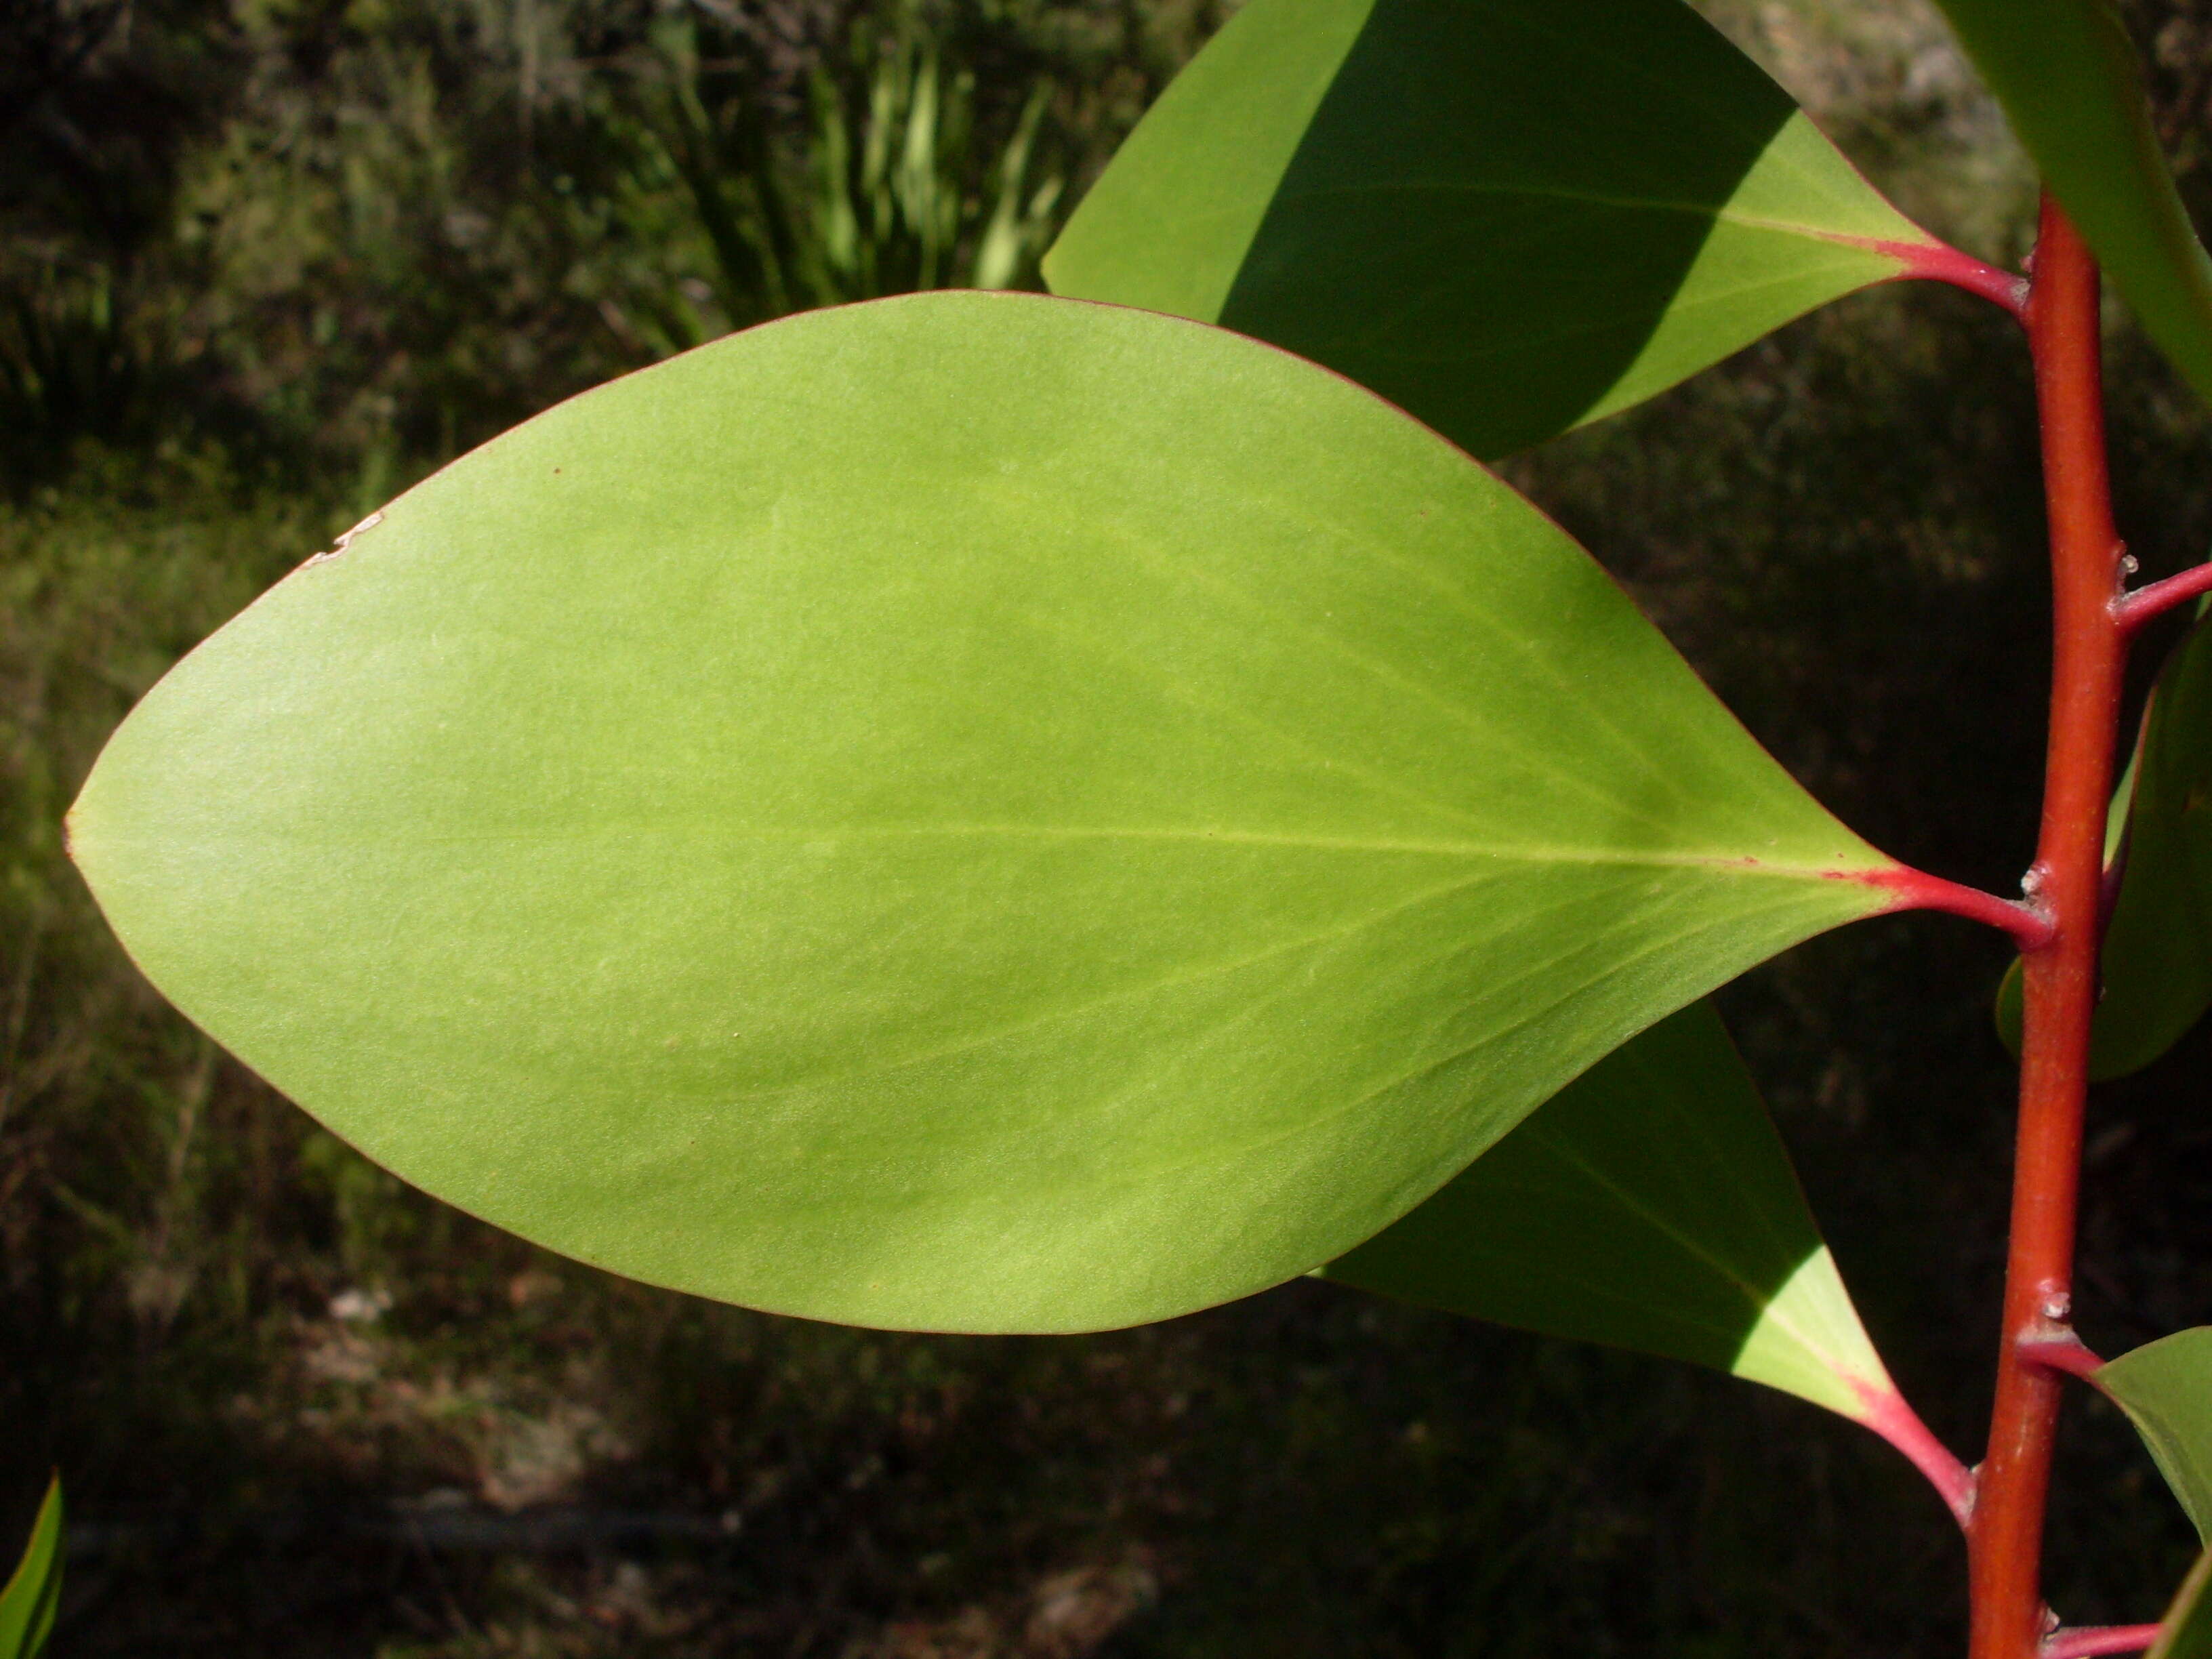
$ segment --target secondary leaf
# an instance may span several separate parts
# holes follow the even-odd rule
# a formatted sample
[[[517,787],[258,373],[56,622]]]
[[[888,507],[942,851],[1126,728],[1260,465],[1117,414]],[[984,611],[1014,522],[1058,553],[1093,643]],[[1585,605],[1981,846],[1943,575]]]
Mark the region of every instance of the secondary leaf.
[[[2212,1549],[2208,1549],[2188,1573],[2160,1623],[2160,1632],[2145,1659],[2212,1659]]]
[[[2094,1015],[2090,1073],[2096,1081],[2126,1075],[2160,1059],[2212,1006],[2212,624],[2200,623],[2168,660],[2154,690],[2134,762],[2116,797],[2111,819],[2124,833],[2125,860],[2122,884],[2102,948],[2103,992]],[[2000,989],[1997,1009],[2000,1035],[2015,1054],[2020,1052],[2022,1011],[2021,971],[2016,961]],[[2116,851],[2122,836],[2108,836],[2108,847]]]
[[[0,1659],[36,1659],[46,1642],[58,1610],[62,1576],[61,1544],[64,1528],[64,1504],[58,1476],[52,1480],[37,1514],[24,1553],[4,1588],[0,1588]]]
[[[1237,335],[1133,311],[1016,295],[935,294],[805,315],[723,341],[564,404],[447,468],[264,597],[157,685],[110,743],[71,816],[75,854],[124,942],[184,1012],[369,1155],[444,1198],[550,1246],[639,1278],[775,1310],[886,1326],[1060,1331],[1154,1319],[1254,1291],[1339,1255],[1420,1201],[1568,1080],[1636,1031],[1796,939],[1892,906],[1893,866],[1844,830],[1757,747],[1601,569],[1545,518],[1437,436],[1339,377]]]
[[[1859,1421],[1871,1421],[1897,1400],[1896,1391],[1860,1322],[1753,1085],[1711,1005],[1700,1000],[1599,1062],[1418,1209],[1325,1270],[1327,1277],[1406,1299],[1525,1328],[1688,1360],[1785,1390]]]
[[[2137,57],[2112,0],[1937,0],[2053,191],[2144,326],[2203,396],[2212,398],[2212,266],[2187,216],[2149,119]]]
[[[2166,1337],[2105,1364],[2092,1375],[2095,1385],[2124,1408],[2201,1536],[2212,1544],[2212,1328],[2197,1328]]]
[[[1760,70],[1677,0],[1251,0],[1164,93],[1081,205],[1043,266],[1054,292],[1188,315],[1273,341],[1333,367],[1392,398],[1479,456],[1507,453],[1651,396],[1822,302],[1902,273],[1937,246],[1881,199]]]

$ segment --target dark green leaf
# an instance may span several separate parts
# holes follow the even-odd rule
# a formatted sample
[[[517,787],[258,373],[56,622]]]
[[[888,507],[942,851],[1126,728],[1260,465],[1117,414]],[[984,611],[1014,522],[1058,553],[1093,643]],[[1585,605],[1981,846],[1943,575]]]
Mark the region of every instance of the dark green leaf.
[[[1893,866],[1835,823],[1750,739],[1601,570],[1545,518],[1437,436],[1339,377],[1237,335],[1137,312],[1018,295],[935,294],[801,316],[720,343],[574,399],[453,465],[264,597],[158,685],[112,740],[71,816],[75,853],[112,921],[151,979],[208,1030],[368,1154],[452,1202],[574,1255],[644,1279],[768,1308],[882,1325],[1060,1331],[1157,1318],[1256,1290],[1337,1256],[1420,1201],[1559,1088],[1632,1034],[1794,940],[1892,906]]]
[[[2161,1622],[2159,1635],[2145,1659],[2212,1659],[2212,1550],[2206,1551],[2186,1576]]]
[[[1677,0],[1251,0],[1166,92],[1086,198],[1044,264],[1054,291],[1216,321],[1310,356],[1382,392],[1478,455],[1501,455],[1650,397],[1818,305],[1888,277],[1937,246],[1885,203],[1757,67]]]
[[[2151,125],[2136,55],[2112,0],[1938,0],[2052,189],[2149,333],[2175,362],[2202,396],[2212,397],[2212,266],[2189,221]]]
[[[2108,849],[2125,852],[2122,884],[2102,950],[2103,993],[2094,1019],[2091,1077],[2100,1081],[2128,1074],[2160,1058],[2212,1006],[2212,624],[2200,623],[2167,663],[2154,690],[2133,765],[2115,799]],[[2016,961],[2000,989],[1996,1012],[2001,1036],[2015,1055],[2021,1051],[2021,974]]]
[[[2212,1543],[2212,1328],[2197,1328],[2171,1335],[2123,1355],[2094,1372],[2095,1384],[2126,1411],[2173,1492],[2203,1538]]]

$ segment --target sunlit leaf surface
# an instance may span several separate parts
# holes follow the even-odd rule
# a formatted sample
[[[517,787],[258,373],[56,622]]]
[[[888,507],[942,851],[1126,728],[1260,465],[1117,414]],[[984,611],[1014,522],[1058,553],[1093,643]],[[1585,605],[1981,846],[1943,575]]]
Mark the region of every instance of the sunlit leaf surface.
[[[1602,571],[1550,522],[1438,437],[1340,378],[1243,337],[1171,319],[1031,295],[938,294],[801,316],[733,337],[576,398],[456,463],[264,597],[158,685],[112,740],[72,815],[75,854],[134,957],[185,1012],[350,1141],[440,1196],[556,1249],[640,1278],[776,1310],[878,1325],[1050,1331],[1150,1320],[1255,1290],[1336,1257],[1418,1203],[1558,1089],[1628,1036],[1791,942],[1889,906],[1886,861],[1832,820],[1752,741]]]

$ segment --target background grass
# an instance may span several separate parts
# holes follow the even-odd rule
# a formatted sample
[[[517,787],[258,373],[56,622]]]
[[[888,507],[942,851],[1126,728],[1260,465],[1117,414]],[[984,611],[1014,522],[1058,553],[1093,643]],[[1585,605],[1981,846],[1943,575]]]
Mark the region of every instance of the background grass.
[[[531,1249],[405,1189],[317,1128],[172,1015],[123,960],[64,859],[58,819],[106,732],[167,664],[272,578],[438,461],[580,387],[777,310],[929,281],[1026,280],[1048,230],[1217,13],[1171,0],[781,0],[774,7],[600,0],[29,0],[0,21],[0,1540],[21,1535],[51,1465],[65,1472],[76,1522],[58,1654],[988,1656],[1923,1655],[1956,1650],[1962,1553],[1934,1500],[1886,1449],[1795,1402],[1662,1364],[1451,1322],[1310,1282],[1156,1328],[1063,1341],[899,1337],[782,1321],[632,1286]],[[1764,741],[1871,839],[1946,875],[2008,887],[2032,846],[2042,715],[2040,523],[2026,361],[2005,323],[1951,293],[1894,290],[1834,307],[1656,404],[1511,463],[1507,470],[1620,574]],[[1947,919],[1907,918],[1816,941],[1724,998],[1884,1350],[1938,1431],[1963,1451],[1978,1434],[2000,1261],[2010,1076],[1987,1018],[2002,945]],[[2033,204],[2020,158],[1923,6],[1807,0],[1714,9],[1905,206],[1981,254],[2017,259]],[[2108,1350],[2212,1316],[2204,1032],[2155,1069],[2100,1093],[2092,1126],[2081,1323]],[[2087,1402],[2070,1419],[2052,1591],[2069,1620],[2150,1617],[2186,1559],[2188,1529],[2116,1415]],[[2212,431],[2115,314],[2113,439],[2124,530],[2154,575],[2212,545]],[[2147,0],[2136,9],[2170,143],[2202,189],[2212,9]]]

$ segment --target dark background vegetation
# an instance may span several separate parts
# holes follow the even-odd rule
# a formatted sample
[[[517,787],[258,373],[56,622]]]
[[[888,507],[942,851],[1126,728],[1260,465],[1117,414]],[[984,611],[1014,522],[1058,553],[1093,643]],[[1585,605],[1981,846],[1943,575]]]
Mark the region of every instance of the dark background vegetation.
[[[716,1307],[599,1276],[461,1218],[365,1164],[198,1036],[131,973],[64,860],[58,820],[106,732],[166,665],[269,580],[431,466],[573,391],[778,311],[937,282],[1028,282],[1052,228],[1171,70],[1218,20],[1214,0],[10,0],[0,9],[0,1551],[12,1551],[50,1466],[66,1473],[76,1521],[57,1656],[824,1656],[830,1659],[1212,1659],[1212,1656],[1938,1656],[1959,1645],[1962,1553],[1937,1505],[1890,1451],[1799,1402],[1662,1363],[1459,1323],[1309,1282],[1166,1326],[1076,1340],[957,1340],[857,1333]],[[2005,319],[1949,291],[1888,289],[1832,307],[1657,403],[1507,467],[1626,579],[1759,735],[1871,839],[1941,873],[2008,888],[2032,845],[2042,702],[2040,516],[2026,362]],[[1966,1451],[1980,1430],[2001,1249],[2010,1080],[1985,1009],[2004,952],[1961,922],[1922,918],[1863,926],[1799,950],[1724,996],[1880,1341],[1938,1431]],[[2019,258],[2033,205],[2026,167],[1928,12],[1902,0],[1712,7],[1908,209],[1985,256]],[[2100,1091],[2091,1129],[2081,1323],[2108,1350],[2212,1317],[2212,1042],[2203,1031],[2149,1073]],[[2054,1536],[2053,1596],[2073,1621],[2150,1618],[2186,1559],[2187,1528],[2120,1423],[2091,1402],[2074,1413]],[[2124,527],[2152,574],[2202,557],[2212,541],[2212,428],[2115,313],[2113,441]],[[2161,120],[2193,193],[2211,192],[2212,0],[2140,0]]]

